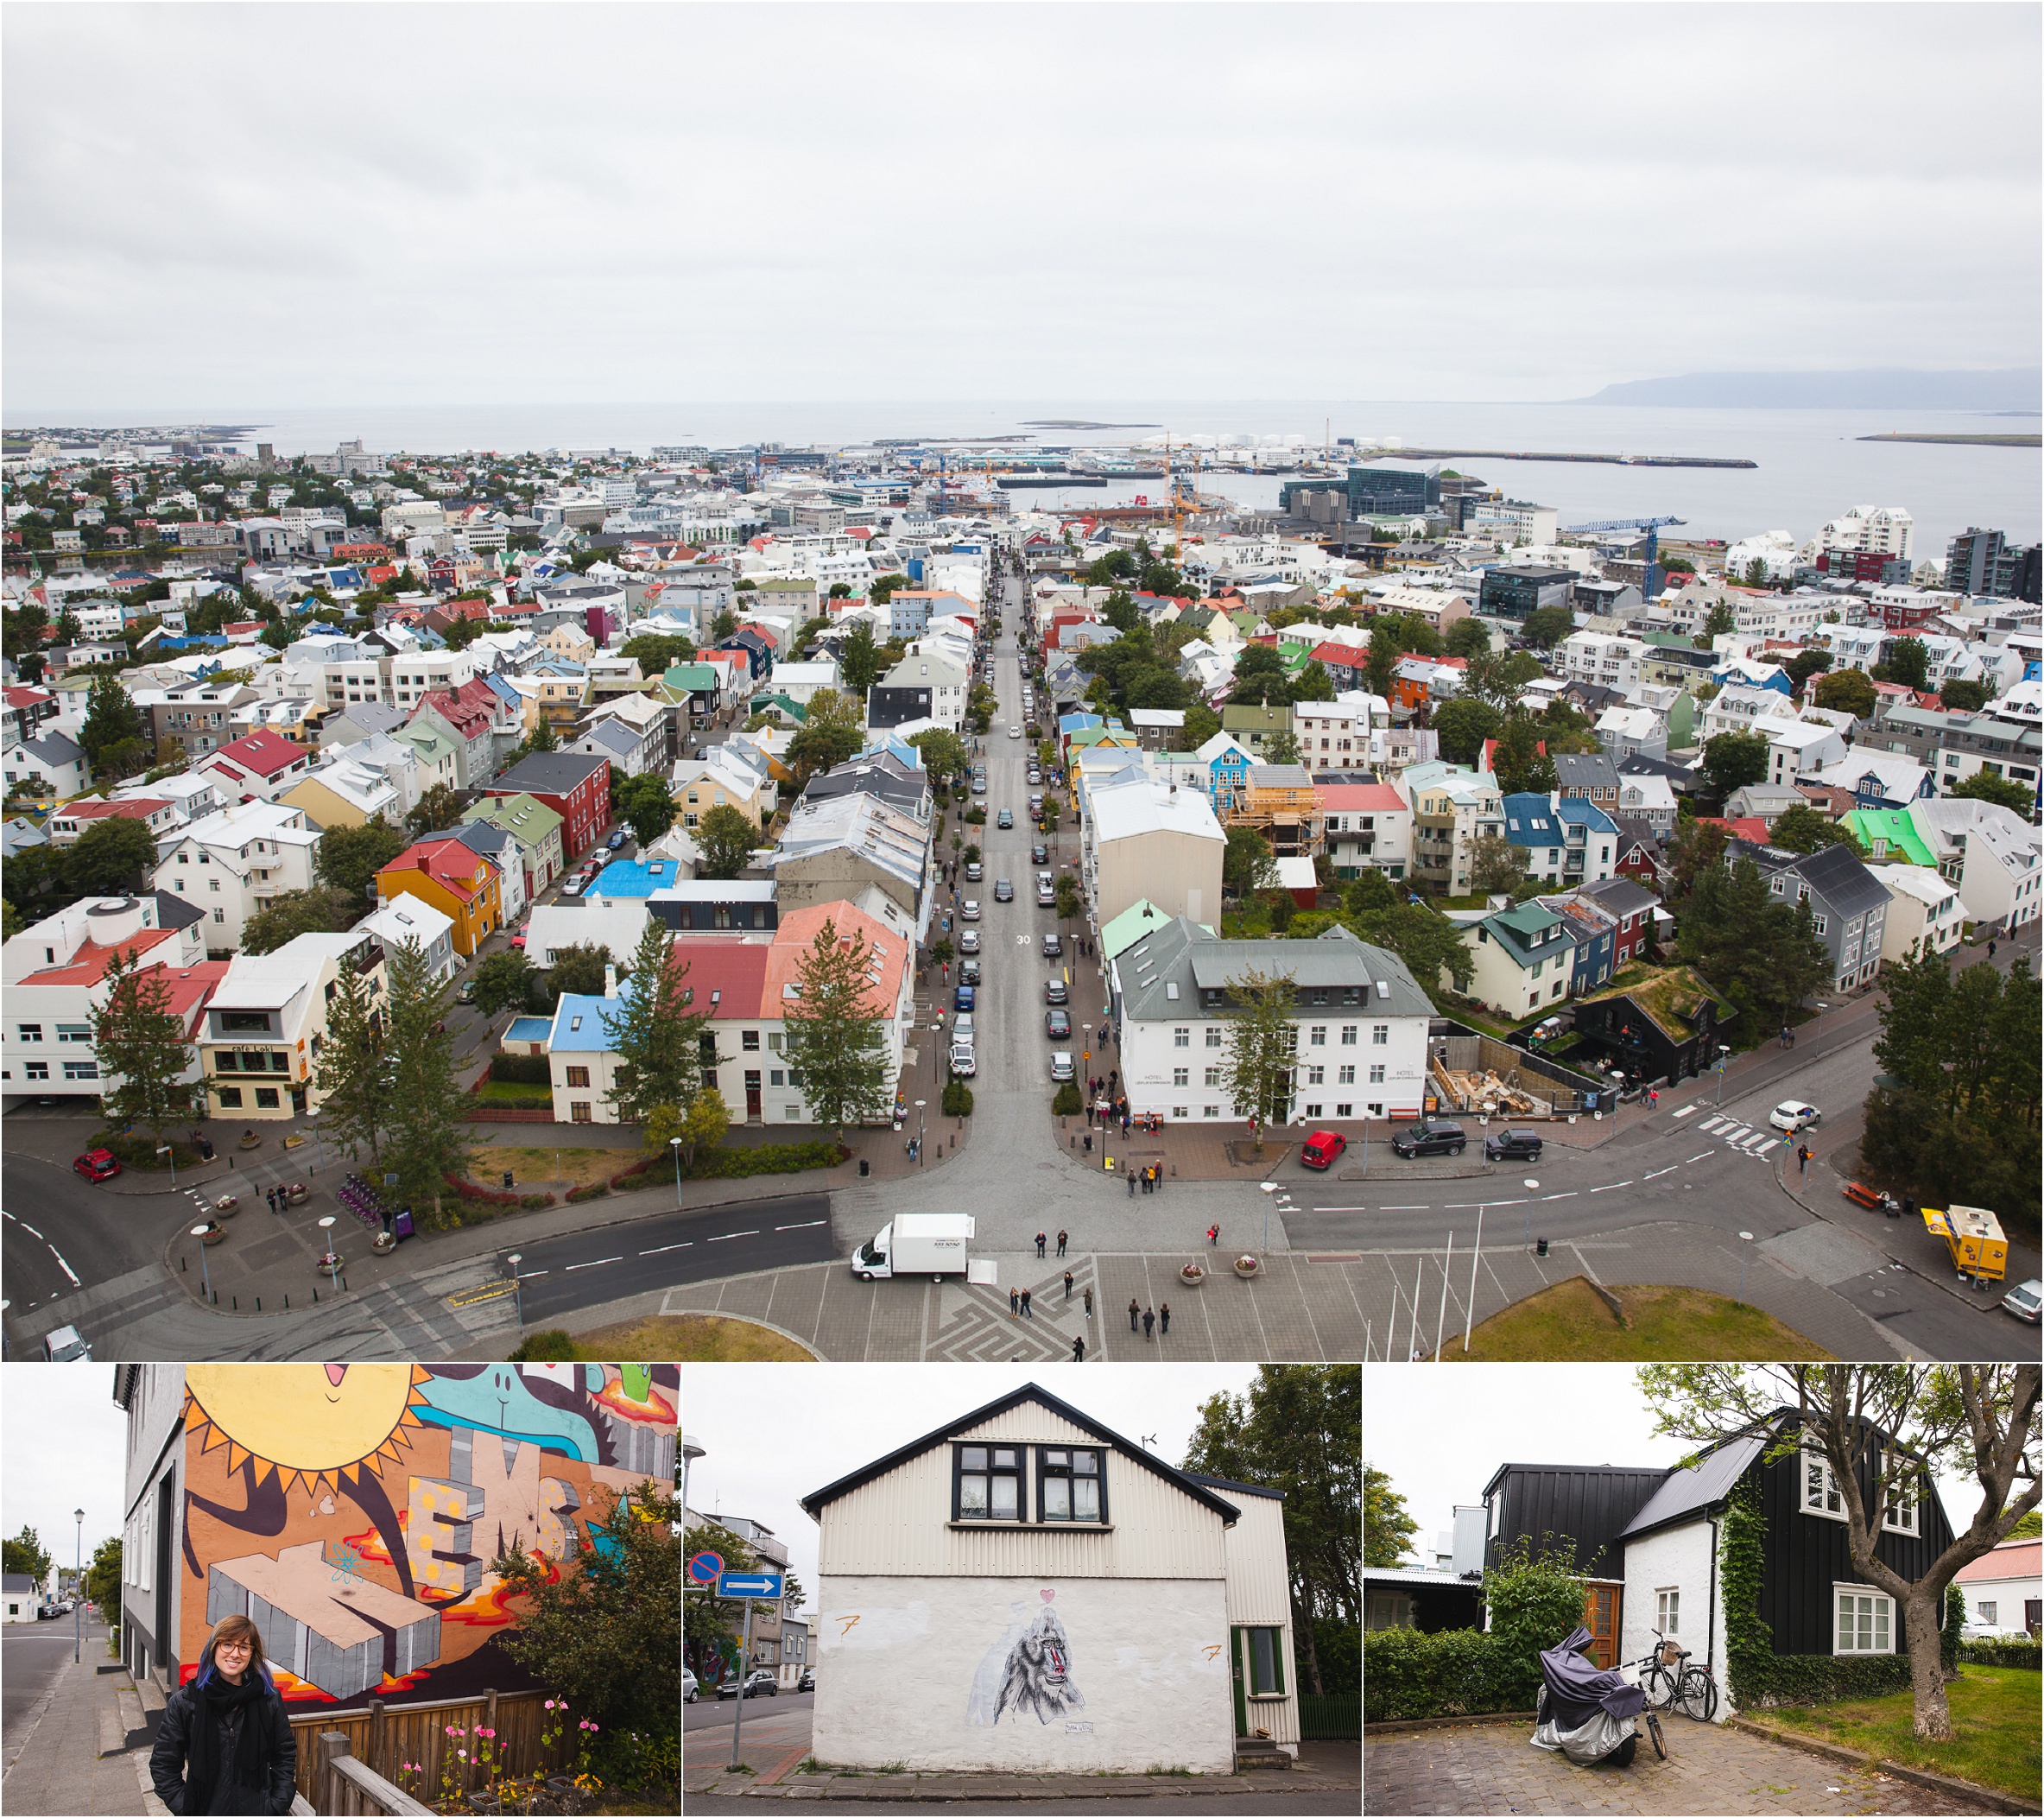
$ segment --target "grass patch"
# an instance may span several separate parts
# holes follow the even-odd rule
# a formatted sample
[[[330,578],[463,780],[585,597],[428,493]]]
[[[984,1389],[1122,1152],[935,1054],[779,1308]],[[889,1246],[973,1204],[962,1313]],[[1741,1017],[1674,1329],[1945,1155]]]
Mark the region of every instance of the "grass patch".
[[[478,1178],[487,1182],[500,1181],[503,1170],[511,1170],[520,1188],[543,1182],[550,1185],[564,1179],[573,1187],[605,1180],[640,1158],[638,1151],[609,1148],[545,1148],[492,1145],[471,1150],[471,1166]]]
[[[773,1331],[747,1320],[725,1315],[689,1314],[651,1317],[596,1328],[574,1336],[575,1361],[817,1361],[813,1352]]]
[[[1989,1786],[2034,1806],[2044,1762],[2041,1762],[2037,1675],[2022,1669],[1961,1666],[1959,1677],[1947,1687],[1953,1737],[1946,1743],[1920,1742],[1913,1734],[1914,1698],[1907,1689],[1872,1699],[1847,1701],[1814,1707],[1788,1707],[1743,1713],[1763,1726],[1813,1737],[1911,1766]]]
[[[1459,1337],[1444,1345],[1444,1360],[1509,1361],[1570,1359],[1657,1361],[1715,1360],[1828,1360],[1831,1355],[1759,1308],[1702,1290],[1660,1285],[1622,1286],[1612,1289],[1627,1310],[1623,1326],[1585,1281],[1576,1278],[1553,1285],[1476,1327],[1466,1354]]]
[[[469,1096],[480,1102],[510,1105],[521,1108],[551,1107],[551,1095],[543,1088],[531,1084],[490,1080],[480,1084]]]

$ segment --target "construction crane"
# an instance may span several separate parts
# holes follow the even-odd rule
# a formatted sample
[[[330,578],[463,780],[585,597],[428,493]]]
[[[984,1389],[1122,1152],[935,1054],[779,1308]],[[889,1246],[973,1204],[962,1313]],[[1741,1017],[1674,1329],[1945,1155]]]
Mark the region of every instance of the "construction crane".
[[[1664,525],[1683,525],[1686,521],[1676,516],[1661,516],[1644,519],[1601,521],[1565,528],[1566,534],[1578,535],[1631,530],[1644,530],[1648,533],[1644,560],[1642,592],[1644,598],[1651,599],[1659,592],[1651,573],[1658,561],[1658,529]]]

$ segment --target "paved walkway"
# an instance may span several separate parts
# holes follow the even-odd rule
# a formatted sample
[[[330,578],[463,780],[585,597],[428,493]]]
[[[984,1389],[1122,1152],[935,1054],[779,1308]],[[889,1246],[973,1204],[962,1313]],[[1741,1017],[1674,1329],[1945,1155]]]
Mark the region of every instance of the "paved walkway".
[[[42,1697],[6,1740],[4,1779],[0,1781],[0,1807],[9,1814],[138,1815],[165,1810],[149,1790],[147,1748],[127,1752],[129,1733],[144,1725],[143,1709],[130,1678],[107,1657],[107,1631],[103,1625],[89,1625],[80,1661],[66,1660]]]
[[[1643,1731],[1631,1766],[1581,1768],[1529,1743],[1530,1726],[1522,1720],[1369,1736],[1364,1744],[1364,1808],[1371,1812],[1407,1815],[1595,1814],[1705,1815],[1957,1814],[1992,1811],[1875,1771],[1848,1767],[1719,1725],[1700,1725],[1664,1718],[1669,1758],[1657,1759]]]

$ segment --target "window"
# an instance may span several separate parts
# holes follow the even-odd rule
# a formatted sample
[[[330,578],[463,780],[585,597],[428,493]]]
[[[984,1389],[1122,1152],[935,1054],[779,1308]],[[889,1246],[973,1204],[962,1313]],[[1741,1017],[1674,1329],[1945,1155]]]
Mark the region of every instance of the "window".
[[[279,1090],[275,1087],[264,1086],[256,1088],[256,1108],[280,1109]]]
[[[1310,1030],[1309,1045],[1317,1046],[1326,1046],[1327,1031],[1326,1026],[1313,1026]]]
[[[24,1076],[27,1080],[47,1081],[49,1076],[49,1067],[47,1061],[28,1061],[24,1064]]]
[[[588,1124],[592,1121],[591,1103],[585,1101],[571,1101],[571,1121],[577,1124]]]
[[[1020,1521],[1024,1517],[1022,1498],[1022,1448],[1010,1447],[959,1446],[954,1450],[953,1519],[961,1521],[984,1520]]]
[[[17,1025],[20,1039],[25,1042],[41,1043],[43,1039],[41,1027],[39,1023],[22,1023]]]
[[[1909,1472],[1888,1488],[1889,1504],[1883,1511],[1882,1527],[1887,1531],[1913,1535],[1918,1532],[1919,1515],[1914,1471]]]
[[[1672,1637],[1679,1634],[1680,1587],[1663,1587],[1656,1590],[1656,1628],[1663,1637]]]
[[[1801,1504],[1802,1511],[1845,1520],[1842,1497],[1828,1458],[1806,1438],[1802,1451],[1803,1479]]]
[[[1174,1118],[1184,1118],[1189,1116],[1189,1107],[1181,1105],[1172,1107],[1171,1115]]]
[[[220,881],[217,877],[209,879],[209,892],[217,894],[220,892]]]
[[[1380,1046],[1387,1046],[1389,1042],[1389,1024],[1374,1024],[1372,1028],[1372,1045]]]
[[[1385,1082],[1386,1069],[1384,1064],[1380,1063],[1370,1066],[1369,1073],[1369,1084],[1381,1084]]]
[[[240,1109],[243,1104],[242,1090],[237,1086],[217,1086],[215,1093],[222,1109]]]
[[[1977,1608],[1978,1620],[1984,1624],[1995,1624],[1997,1620],[1998,1604],[1995,1601],[1990,1600],[1978,1602]]]
[[[1174,1029],[1174,1047],[1181,1048],[1190,1047],[1190,1029],[1181,1027]]]
[[[1042,1522],[1098,1522],[1105,1519],[1101,1455],[1098,1451],[1083,1448],[1038,1447],[1039,1515]]]
[[[1835,1590],[1835,1654],[1893,1654],[1892,1599],[1884,1594],[1855,1587],[1838,1587]]]
[[[97,1063],[90,1061],[66,1061],[63,1063],[65,1078],[69,1081],[96,1080],[100,1077]]]
[[[569,1066],[566,1069],[566,1085],[569,1087],[587,1087],[590,1084],[590,1069],[585,1066]]]
[[[747,1029],[741,1032],[741,1047],[743,1052],[756,1053],[761,1050],[760,1031],[756,1029]]]
[[[1206,1046],[1211,1049],[1218,1049],[1224,1046],[1224,1030],[1217,1025],[1206,1029]]]
[[[1353,1046],[1357,1044],[1359,1030],[1357,1025],[1344,1025],[1341,1030],[1341,1046]]]
[[[1284,1695],[1281,1630],[1277,1628],[1250,1628],[1243,1631],[1247,1660],[1249,1694],[1253,1697],[1281,1697]]]
[[[1217,1105],[1206,1105],[1202,1107],[1202,1117],[1206,1118],[1218,1118],[1220,1114],[1220,1106]]]

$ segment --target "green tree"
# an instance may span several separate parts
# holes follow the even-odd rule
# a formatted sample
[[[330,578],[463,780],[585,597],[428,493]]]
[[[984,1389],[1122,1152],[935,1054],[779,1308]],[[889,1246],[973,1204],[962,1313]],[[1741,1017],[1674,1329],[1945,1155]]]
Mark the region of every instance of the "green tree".
[[[1882,679],[1898,683],[1920,692],[1928,687],[1928,648],[1920,637],[1906,637],[1897,640],[1889,647]]]
[[[1054,889],[1055,915],[1060,922],[1068,922],[1076,918],[1082,913],[1083,906],[1079,888],[1074,877],[1067,873],[1061,873],[1057,876]]]
[[[870,604],[884,605],[895,592],[914,586],[912,577],[904,572],[895,571],[876,577],[870,586],[867,597]]]
[[[1484,1569],[1483,1588],[1492,1633],[1517,1675],[1518,1701],[1531,1704],[1540,1684],[1539,1651],[1551,1647],[1583,1621],[1587,1591],[1586,1571],[1600,1567],[1598,1557],[1578,1564],[1573,1538],[1544,1532],[1538,1539],[1528,1533],[1500,1549],[1496,1562]]]
[[[1514,890],[1528,876],[1522,852],[1502,834],[1487,833],[1479,834],[1470,846],[1471,890],[1477,894]]]
[[[718,1599],[708,1591],[692,1588],[682,1599],[685,1662],[705,1685],[716,1685],[739,1667],[746,1606],[740,1600]],[[712,1521],[698,1520],[688,1526],[685,1541],[689,1553],[712,1552],[723,1560],[727,1572],[740,1573],[758,1569],[761,1561],[744,1537]]]
[[[1768,565],[1764,559],[1755,556],[1746,566],[1743,577],[1744,584],[1750,588],[1758,588],[1765,586],[1769,577]]]
[[[1939,694],[1944,709],[1954,712],[1976,712],[1985,706],[1990,696],[1987,684],[1977,680],[1954,679],[1941,683]]]
[[[542,713],[536,720],[531,732],[523,742],[525,755],[553,752],[559,750],[560,742],[550,722]]]
[[[1700,871],[1686,901],[1680,936],[1680,953],[1741,1013],[1737,1030],[1749,1045],[1786,1024],[1790,1012],[1832,977],[1827,950],[1815,933],[1808,903],[1788,904],[1772,896],[1752,858],[1742,857],[1729,873],[1720,865]]]
[[[1268,973],[1251,967],[1227,985],[1237,1011],[1228,1022],[1221,1076],[1237,1114],[1256,1118],[1256,1145],[1260,1153],[1269,1124],[1282,1121],[1288,1110],[1296,1056],[1295,991],[1290,974]]]
[[[1527,651],[1500,650],[1479,653],[1466,659],[1459,694],[1465,697],[1474,697],[1503,713],[1513,706],[1529,683],[1544,675],[1539,661]]]
[[[1263,763],[1269,765],[1294,765],[1301,761],[1298,738],[1288,729],[1281,729],[1267,736],[1264,742]]]
[[[432,832],[446,830],[459,826],[462,809],[459,793],[447,784],[435,784],[427,789],[405,817],[406,825],[415,839]]]
[[[1491,763],[1503,794],[1533,793],[1550,795],[1559,785],[1553,758],[1541,748],[1547,744],[1543,728],[1526,713],[1515,712],[1507,717],[1498,732]]]
[[[1856,719],[1870,719],[1875,713],[1877,698],[1871,679],[1856,668],[1832,671],[1819,677],[1810,697],[1814,706],[1829,710],[1851,713]]]
[[[386,1028],[382,1004],[369,976],[345,956],[339,966],[334,996],[327,1002],[326,1036],[313,1071],[326,1136],[351,1156],[379,1157],[389,1116],[391,1078],[386,1058]]]
[[[952,732],[943,727],[930,727],[913,736],[908,742],[921,753],[925,770],[935,786],[941,787],[968,772],[969,761],[963,742]]]
[[[1445,637],[1445,651],[1447,655],[1466,658],[1487,651],[1490,644],[1490,632],[1484,622],[1474,617],[1458,618],[1450,627]]]
[[[101,895],[136,888],[155,868],[156,855],[155,839],[144,822],[120,816],[111,816],[95,821],[67,851],[53,851],[48,865],[56,871],[65,888],[79,895]]]
[[[332,886],[320,885],[280,894],[244,921],[240,950],[249,954],[263,954],[276,951],[303,933],[339,933],[350,927],[360,910],[344,892]]]
[[[825,773],[856,756],[864,744],[864,717],[857,696],[826,688],[816,691],[808,704],[808,719],[790,741],[786,758],[803,787],[813,775]]]
[[[1522,634],[1527,642],[1541,649],[1552,649],[1575,630],[1574,613],[1566,606],[1554,605],[1538,609],[1528,615],[1521,627]]]
[[[1844,845],[1864,857],[1865,850],[1850,827],[1825,819],[1813,807],[1800,803],[1779,815],[1769,829],[1767,844],[1781,850],[1807,854],[1832,845]]]
[[[2028,818],[2036,803],[2035,789],[2016,782],[2013,779],[1981,769],[1952,788],[1949,793],[1954,798],[1977,800],[2004,806]]]
[[[617,792],[619,815],[630,825],[638,844],[642,847],[658,839],[672,827],[679,811],[668,781],[658,773],[649,772],[626,779]]]
[[[883,1115],[890,1101],[887,1045],[882,1029],[893,1007],[879,1001],[871,974],[876,962],[862,932],[841,937],[833,920],[826,918],[798,966],[797,998],[782,1006],[790,1077],[801,1088],[813,1118],[841,1138],[845,1124]]]
[[[1118,588],[1111,593],[1100,610],[1101,618],[1124,635],[1133,632],[1143,621],[1140,612],[1128,592]]]
[[[86,713],[77,740],[95,770],[101,768],[106,753],[114,747],[142,741],[146,744],[147,730],[142,715],[123,686],[119,675],[110,671],[94,675],[88,688]]]
[[[655,1107],[645,1125],[643,1143],[656,1153],[679,1142],[682,1169],[693,1173],[699,1154],[716,1149],[723,1141],[731,1122],[730,1111],[717,1086],[705,1085],[685,1106],[668,1104]]]
[[[3,1555],[3,1568],[6,1574],[28,1576],[41,1585],[46,1580],[54,1561],[41,1543],[35,1528],[25,1524],[18,1536],[0,1541],[0,1555]]]
[[[168,1124],[187,1124],[203,1112],[205,1088],[195,1070],[196,1054],[181,1017],[173,1011],[165,966],[153,962],[145,971],[134,951],[116,951],[104,975],[109,989],[92,1016],[92,1043],[100,1069],[103,1106],[110,1124],[145,1124],[158,1144]]]
[[[1243,646],[1237,660],[1230,697],[1231,705],[1255,705],[1287,701],[1289,697],[1289,674],[1274,646],[1253,642]]]
[[[1797,697],[1802,699],[1813,677],[1819,675],[1832,668],[1833,658],[1831,652],[1813,647],[1801,651],[1783,666]]]
[[[374,899],[377,873],[408,847],[407,837],[379,814],[360,827],[350,827],[337,822],[322,832],[316,849],[315,869],[320,881],[361,902]]]
[[[117,1622],[122,1582],[122,1540],[117,1535],[101,1540],[87,1563],[84,1576],[84,1595],[101,1613],[104,1619],[111,1616]]]
[[[719,803],[707,809],[691,833],[699,853],[698,876],[710,879],[734,879],[744,867],[760,841],[760,829],[751,819],[730,803]]]
[[[648,634],[630,637],[620,647],[619,654],[636,662],[642,675],[660,676],[674,665],[693,661],[698,652],[693,640],[683,635]]]
[[[1987,1554],[2039,1503],[2039,1400],[2044,1367],[2029,1361],[2017,1365],[1668,1365],[1644,1366],[1636,1372],[1642,1403],[1654,1411],[1657,1432],[1706,1446],[1761,1428],[1775,1435],[1762,1458],[1769,1463],[1821,1452],[1843,1508],[1848,1555],[1856,1580],[1891,1596],[1902,1618],[1914,1696],[1914,1733],[1923,1741],[1948,1741],[1952,1734],[1940,1642],[1947,1587],[1963,1568]],[[1901,1567],[1917,1561],[1882,1543],[1886,1513],[1904,1498],[1919,1504],[1935,1492],[1926,1477],[1932,1472],[1978,1482],[1981,1495],[1970,1521],[1953,1537],[1913,1579]],[[1793,1426],[1778,1419],[1784,1407],[1795,1410]]]
[[[579,942],[553,949],[553,963],[547,972],[547,985],[555,995],[598,996],[604,992],[606,969],[612,964],[608,947],[595,942]]]
[[[1209,740],[1223,730],[1219,716],[1203,701],[1195,700],[1187,706],[1185,722],[1180,735],[1179,749],[1187,751],[1197,751]]]
[[[1356,1365],[1262,1365],[1246,1396],[1219,1391],[1203,1403],[1181,1467],[1280,1491],[1294,1630],[1305,1686],[1316,1694],[1360,1691],[1360,1682],[1335,1677],[1333,1662],[1360,1658],[1337,1641],[1341,1631],[1360,1634],[1364,1468],[1360,1457],[1361,1371]]]
[[[485,1017],[493,1017],[505,1010],[522,1010],[530,1004],[536,972],[522,951],[508,950],[489,955],[478,963],[471,979],[475,1004]]]
[[[1736,612],[1728,601],[1719,599],[1711,604],[1699,633],[1692,641],[1697,649],[1710,649],[1718,637],[1730,635],[1737,630]]]
[[[631,959],[630,983],[621,993],[621,1005],[604,1012],[608,1045],[614,1056],[613,1084],[605,1095],[621,1123],[643,1123],[658,1105],[675,1106],[686,1111],[699,1090],[706,1064],[701,1053],[702,1037],[712,1031],[708,1004],[695,1009],[686,958],[679,960],[673,931],[649,915]]]
[[[441,1013],[440,989],[420,942],[408,941],[386,947],[385,1054],[390,1083],[383,1166],[400,1176],[399,1195],[419,1211],[432,1203],[432,1225],[442,1224],[440,1206],[449,1176],[459,1174],[467,1164],[468,1142],[463,1115],[470,1103],[455,1074],[452,1036],[438,1029]]]
[[[1765,782],[1769,761],[1769,748],[1766,738],[1755,732],[1735,732],[1718,734],[1705,743],[1700,767],[1716,800],[1720,803],[1739,789]]]
[[[1333,701],[1337,693],[1332,678],[1324,664],[1316,660],[1309,660],[1291,680],[1288,690],[1289,699],[1294,703],[1310,701]]]
[[[1227,828],[1222,879],[1225,891],[1241,900],[1252,892],[1275,887],[1277,880],[1275,859],[1267,837],[1253,827],[1239,825]]]
[[[862,618],[855,624],[842,643],[838,661],[839,672],[845,687],[861,701],[883,671],[879,651],[870,623]]]
[[[1504,719],[1497,708],[1468,695],[1459,695],[1440,704],[1433,713],[1432,724],[1439,739],[1441,756],[1449,762],[1463,765],[1472,765],[1480,756],[1484,741],[1498,734]]]
[[[1408,1547],[1419,1530],[1419,1523],[1410,1516],[1405,1498],[1395,1490],[1389,1475],[1366,1461],[1364,1466],[1363,1509],[1364,1512],[1363,1565],[1381,1570],[1397,1567],[1405,1557]]]

